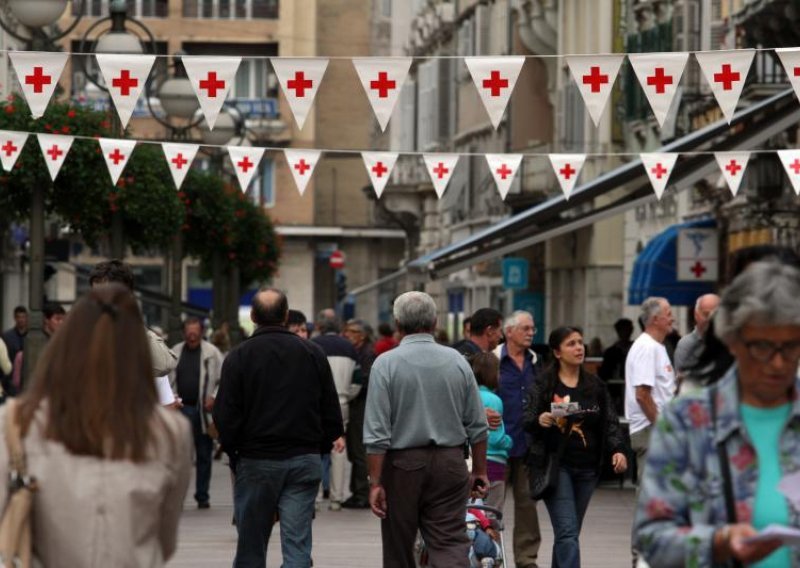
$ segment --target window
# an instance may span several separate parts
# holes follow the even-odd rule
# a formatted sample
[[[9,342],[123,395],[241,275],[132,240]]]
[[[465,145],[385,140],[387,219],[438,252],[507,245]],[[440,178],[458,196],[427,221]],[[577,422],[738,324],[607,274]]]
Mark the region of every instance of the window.
[[[275,206],[274,169],[274,161],[270,158],[264,157],[261,162],[258,175],[254,177],[247,189],[246,196],[255,204],[267,208],[271,208]]]
[[[128,15],[140,18],[165,18],[168,14],[168,0],[127,0],[128,11]],[[104,17],[109,15],[109,8],[110,0],[84,0],[83,3],[72,2],[72,14],[76,15],[80,6],[84,7],[83,15],[91,17]]]
[[[239,99],[259,99],[268,97],[268,63],[267,59],[243,59],[237,72],[235,82],[231,91],[231,97]]]
[[[218,19],[277,19],[279,14],[279,0],[183,0],[183,16],[189,18]]]

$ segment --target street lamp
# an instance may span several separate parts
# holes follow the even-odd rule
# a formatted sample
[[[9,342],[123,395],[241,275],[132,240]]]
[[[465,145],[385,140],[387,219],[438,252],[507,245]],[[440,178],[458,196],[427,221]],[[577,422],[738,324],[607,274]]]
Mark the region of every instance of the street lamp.
[[[24,44],[27,51],[56,51],[55,43],[70,34],[78,24],[84,13],[87,0],[73,0],[73,11],[76,15],[70,25],[64,30],[59,33],[46,33],[43,29],[53,26],[63,14],[68,4],[68,0],[7,0],[8,10],[0,12],[0,27],[11,36]],[[25,28],[26,33],[21,33],[18,29],[17,23]]]

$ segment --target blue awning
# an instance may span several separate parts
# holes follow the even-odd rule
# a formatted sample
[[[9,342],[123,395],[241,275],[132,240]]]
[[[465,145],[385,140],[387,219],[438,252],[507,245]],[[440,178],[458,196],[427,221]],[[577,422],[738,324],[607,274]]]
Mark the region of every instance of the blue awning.
[[[701,295],[714,292],[714,282],[677,282],[677,240],[679,230],[689,228],[711,228],[716,227],[715,219],[702,219],[673,225],[651,239],[635,261],[629,285],[629,305],[639,305],[647,298],[653,296],[665,297],[672,305],[693,306],[697,298]]]

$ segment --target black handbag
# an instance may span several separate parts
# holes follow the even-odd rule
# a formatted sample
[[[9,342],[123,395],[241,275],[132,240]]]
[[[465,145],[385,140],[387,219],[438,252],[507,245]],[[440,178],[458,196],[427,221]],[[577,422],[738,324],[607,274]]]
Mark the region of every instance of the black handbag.
[[[559,465],[565,449],[569,435],[570,430],[568,428],[560,437],[557,451],[554,453],[548,453],[543,465],[539,467],[534,466],[533,464],[529,466],[529,475],[530,495],[533,500],[542,500],[553,494],[557,488],[559,475]]]

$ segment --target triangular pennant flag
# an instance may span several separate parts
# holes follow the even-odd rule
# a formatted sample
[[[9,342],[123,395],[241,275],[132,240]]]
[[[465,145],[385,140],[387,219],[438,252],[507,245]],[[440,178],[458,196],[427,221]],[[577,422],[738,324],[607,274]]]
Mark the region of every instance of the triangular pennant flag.
[[[126,127],[141,94],[156,58],[152,55],[142,55],[96,54],[96,59],[119,116],[123,129]]]
[[[471,75],[495,129],[498,128],[517,80],[525,61],[525,57],[467,57],[464,61]]]
[[[459,158],[459,154],[424,154],[423,157],[425,164],[432,181],[438,198],[441,198],[445,191]]]
[[[558,180],[566,199],[570,199],[571,193],[575,186],[579,175],[586,158],[585,154],[548,154],[555,174]]]
[[[779,150],[777,153],[784,167],[788,177],[796,194],[800,195],[800,150]]]
[[[708,83],[726,119],[730,123],[733,117],[755,54],[755,49],[736,50],[709,52],[697,52],[695,56]]]
[[[99,142],[101,149],[112,179],[112,184],[115,186],[122,172],[129,160],[137,142],[133,140],[110,139],[100,138]]]
[[[656,195],[659,200],[661,199],[673,170],[675,163],[678,157],[678,153],[642,153],[640,158],[650,180]]]
[[[197,96],[210,130],[214,128],[216,120],[234,80],[236,73],[241,61],[241,57],[209,57],[183,56],[181,60]]]
[[[11,131],[0,131],[0,160],[5,171],[10,172],[13,168],[17,160],[28,137],[27,133]]]
[[[315,97],[328,64],[328,59],[283,58],[279,59],[271,59],[271,62],[299,129],[302,129]]]
[[[242,192],[246,192],[254,176],[258,170],[258,166],[266,149],[260,147],[228,146],[227,148],[241,188]]]
[[[733,196],[736,196],[743,178],[746,167],[750,156],[750,152],[717,152],[714,155]]]
[[[379,200],[390,177],[395,164],[398,158],[398,153],[378,152],[362,152],[362,156],[372,184],[372,185]]]
[[[796,96],[800,99],[800,48],[784,48],[780,49],[775,49],[775,51],[781,60],[785,70],[788,79],[795,91]]]
[[[163,143],[162,146],[170,171],[177,189],[179,190],[189,170],[198,150],[198,146],[189,144],[179,144]]]
[[[45,134],[37,134],[38,141],[50,174],[52,180],[55,180],[64,162],[75,137],[68,136]]]
[[[600,119],[605,108],[625,55],[592,55],[590,56],[571,56],[566,58],[572,74],[582,96],[588,111],[595,125],[598,126]]]
[[[315,150],[293,150],[285,149],[284,153],[289,167],[296,183],[299,192],[302,196],[312,176],[317,163],[322,152]]]
[[[519,154],[486,154],[488,165],[495,180],[497,187],[502,199],[505,200],[506,197],[515,177],[521,163],[523,156]]]
[[[8,53],[10,59],[12,63],[33,118],[38,118],[43,115],[54,92],[69,56],[67,53],[57,52],[35,52],[13,51]]]
[[[354,66],[371,104],[383,132],[387,125],[402,89],[412,62],[412,58],[357,58],[352,60]]]
[[[678,90],[679,83],[689,57],[689,53],[650,53],[646,54],[632,54],[628,56],[630,62],[648,99],[659,126],[663,127],[674,98]]]

